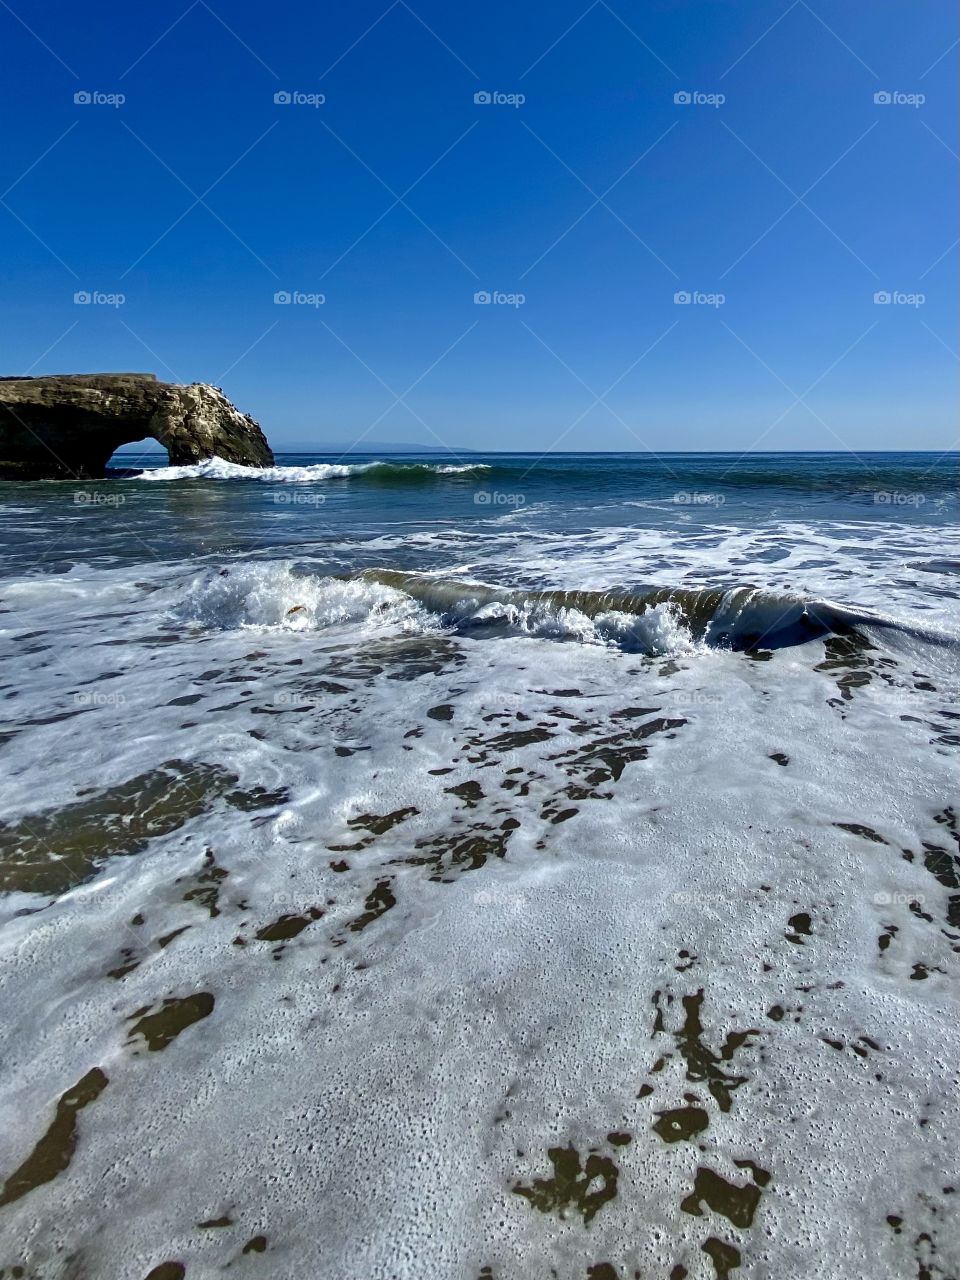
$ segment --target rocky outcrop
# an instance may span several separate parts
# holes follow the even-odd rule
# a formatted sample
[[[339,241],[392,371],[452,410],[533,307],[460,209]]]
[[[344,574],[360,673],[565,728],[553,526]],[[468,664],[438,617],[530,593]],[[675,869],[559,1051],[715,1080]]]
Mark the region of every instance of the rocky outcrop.
[[[257,422],[234,407],[220,389],[204,383],[185,385],[161,382],[152,374],[86,374],[0,379],[0,479],[86,479],[103,477],[108,460],[118,447],[150,437],[166,447],[171,465],[193,464],[215,456],[250,467],[272,465],[274,456]]]

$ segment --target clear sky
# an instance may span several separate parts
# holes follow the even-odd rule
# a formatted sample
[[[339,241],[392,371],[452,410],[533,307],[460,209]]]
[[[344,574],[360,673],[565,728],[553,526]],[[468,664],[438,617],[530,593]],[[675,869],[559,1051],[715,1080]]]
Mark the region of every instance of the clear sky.
[[[144,369],[167,379],[216,382],[278,442],[400,440],[494,449],[840,449],[957,447],[956,9],[951,0],[769,0],[531,0],[462,5],[436,0],[364,0],[327,4],[223,0],[0,1],[4,146],[0,169],[2,373]]]

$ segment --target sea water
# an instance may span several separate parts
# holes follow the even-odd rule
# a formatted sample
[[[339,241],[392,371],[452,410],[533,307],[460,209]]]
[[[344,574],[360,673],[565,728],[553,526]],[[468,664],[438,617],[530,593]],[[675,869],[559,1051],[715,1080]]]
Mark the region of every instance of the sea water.
[[[100,1280],[229,1276],[330,1280],[634,1280],[638,1277],[956,1277],[959,1273],[960,973],[960,554],[956,455],[472,455],[409,458],[282,456],[262,473],[216,461],[93,482],[0,485],[2,720],[0,962],[5,1034],[0,1099],[0,1276]]]

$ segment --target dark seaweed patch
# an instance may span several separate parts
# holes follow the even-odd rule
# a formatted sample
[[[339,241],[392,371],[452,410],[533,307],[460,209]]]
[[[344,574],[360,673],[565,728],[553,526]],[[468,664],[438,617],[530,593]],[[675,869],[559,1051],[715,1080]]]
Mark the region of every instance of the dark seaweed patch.
[[[589,1154],[583,1164],[577,1149],[571,1146],[550,1148],[547,1153],[554,1169],[553,1178],[535,1179],[531,1185],[514,1184],[513,1191],[528,1200],[533,1207],[544,1213],[554,1213],[563,1220],[570,1210],[580,1214],[585,1225],[589,1224],[598,1211],[617,1194],[618,1169],[610,1158],[593,1153]]]
[[[347,927],[353,932],[360,932],[397,904],[391,888],[391,882],[388,878],[379,881],[367,896],[365,903],[365,911]]]
[[[471,780],[445,789],[450,793],[461,799],[468,808],[475,808],[485,796],[479,783]]]
[[[702,987],[697,993],[682,998],[685,1015],[683,1026],[675,1035],[678,1048],[686,1064],[688,1080],[692,1082],[707,1081],[707,1087],[722,1111],[729,1112],[732,1102],[732,1093],[748,1080],[746,1076],[728,1074],[723,1064],[730,1062],[741,1047],[749,1043],[750,1038],[760,1034],[757,1029],[729,1032],[718,1054],[709,1048],[703,1041],[704,1031],[701,1016],[704,1000],[704,991]],[[662,1012],[658,1005],[658,1020],[655,1024],[655,1034],[662,1029]]]
[[[149,839],[167,835],[210,808],[215,799],[238,781],[236,776],[217,766],[172,760],[152,771],[51,812],[0,826],[0,889],[42,893],[61,893],[91,878],[105,859],[120,855],[132,855],[143,851]]]
[[[208,911],[210,918],[216,918],[220,913],[218,903],[221,883],[228,877],[228,871],[217,864],[212,850],[208,848],[205,852],[203,868],[193,878],[193,887],[184,894],[182,900],[186,902],[196,902]],[[176,883],[183,882],[179,879]]]
[[[545,728],[535,727],[530,729],[512,731],[497,735],[488,739],[471,739],[471,745],[481,745],[490,747],[497,751],[510,751],[549,740],[555,735]]]
[[[274,921],[260,929],[255,936],[258,940],[273,942],[287,941],[297,936],[312,922],[321,918],[324,914],[323,909],[312,907],[302,914],[283,914]]]
[[[825,659],[813,669],[836,674],[835,681],[843,701],[850,701],[856,688],[869,684],[880,665],[871,655],[876,647],[857,632],[827,637],[824,641]]]
[[[614,1131],[607,1134],[607,1141],[614,1146],[625,1146],[630,1144],[633,1139],[630,1133],[622,1131]]]
[[[852,834],[859,836],[871,842],[883,845],[887,845],[889,842],[870,827],[860,823],[838,823],[833,823],[833,825]]]
[[[418,840],[415,845],[416,850],[430,851],[412,855],[400,860],[407,864],[432,867],[430,879],[440,881],[449,878],[449,873],[454,870],[461,872],[478,870],[492,857],[505,858],[507,844],[517,824],[508,819],[502,825],[501,830],[495,831],[482,824],[474,824],[459,832]]]
[[[701,1201],[712,1210],[728,1218],[737,1227],[748,1227],[752,1225],[753,1219],[762,1194],[760,1188],[751,1182],[741,1186],[728,1182],[709,1168],[700,1165],[696,1173],[693,1192],[682,1201],[680,1206],[683,1211],[694,1216],[702,1216]]]
[[[670,733],[688,722],[684,719],[669,719],[658,717],[639,725],[633,725],[625,730],[598,738],[580,747],[547,758],[553,761],[557,761],[568,775],[581,781],[591,790],[605,784],[619,781],[627,765],[646,759],[650,751],[643,740],[656,734]],[[580,798],[585,798],[592,793],[585,790]]]
[[[658,1112],[659,1119],[652,1126],[654,1131],[668,1144],[684,1140],[690,1140],[707,1128],[709,1123],[707,1111],[694,1105],[680,1108]]]
[[[367,847],[378,837],[385,834],[409,817],[417,814],[418,810],[412,805],[382,815],[374,814],[362,814],[348,821],[347,826],[354,830],[363,830],[371,833],[356,843],[349,845],[329,845],[330,849],[335,852],[354,851]]]
[[[280,806],[288,802],[290,797],[289,791],[283,787],[272,790],[257,786],[247,790],[239,789],[226,794],[225,799],[232,807],[242,811],[252,811]]]
[[[794,932],[785,932],[786,939],[796,945],[803,945],[803,937],[812,935],[812,921],[809,913],[802,912],[796,914],[789,919],[787,927]]]
[[[702,1251],[710,1257],[714,1265],[717,1280],[729,1280],[732,1270],[739,1268],[741,1261],[741,1254],[735,1247],[712,1236],[701,1247]]]
[[[77,1114],[84,1108],[96,1100],[107,1086],[109,1080],[99,1068],[93,1068],[75,1085],[60,1096],[52,1123],[26,1160],[6,1181],[0,1194],[0,1206],[16,1201],[33,1189],[52,1180],[69,1166],[77,1144]]]
[[[215,997],[209,992],[201,992],[185,997],[164,999],[158,1009],[152,1013],[145,1009],[133,1014],[130,1020],[137,1019],[128,1036],[131,1041],[138,1035],[142,1036],[151,1052],[162,1051],[185,1030],[196,1022],[206,1018],[212,1013],[215,1003]]]
[[[369,680],[387,670],[387,678],[395,680],[412,680],[428,674],[439,674],[449,667],[461,665],[465,660],[456,643],[444,637],[428,636],[416,636],[372,641],[358,648],[352,646],[331,658],[327,665],[326,672],[343,680]]]

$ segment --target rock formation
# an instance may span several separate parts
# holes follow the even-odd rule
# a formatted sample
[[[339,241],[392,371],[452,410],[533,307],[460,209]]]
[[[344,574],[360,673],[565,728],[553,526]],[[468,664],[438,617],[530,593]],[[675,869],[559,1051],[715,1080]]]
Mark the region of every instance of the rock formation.
[[[0,479],[87,479],[103,477],[108,460],[119,446],[151,437],[167,448],[170,465],[192,464],[216,456],[231,462],[252,466],[271,466],[274,457],[257,422],[234,407],[220,389],[204,383],[185,385],[159,382],[155,375],[126,373],[0,378]]]

